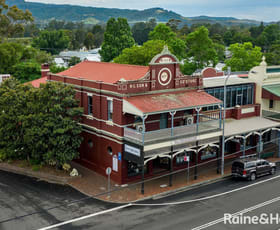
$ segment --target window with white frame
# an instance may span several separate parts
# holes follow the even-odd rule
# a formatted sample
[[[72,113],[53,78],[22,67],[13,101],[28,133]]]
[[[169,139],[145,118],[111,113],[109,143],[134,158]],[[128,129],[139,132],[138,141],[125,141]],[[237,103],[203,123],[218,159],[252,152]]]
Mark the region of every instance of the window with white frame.
[[[107,114],[108,119],[106,120],[112,121],[113,117],[113,99],[111,98],[107,98],[107,106],[108,116]]]
[[[93,103],[92,94],[88,94],[88,115],[93,115]]]

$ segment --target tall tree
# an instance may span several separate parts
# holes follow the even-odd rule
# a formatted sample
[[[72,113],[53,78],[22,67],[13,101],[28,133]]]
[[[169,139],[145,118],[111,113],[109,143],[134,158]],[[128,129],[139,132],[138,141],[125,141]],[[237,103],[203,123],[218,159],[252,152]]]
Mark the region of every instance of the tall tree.
[[[267,64],[270,65],[280,65],[280,44],[275,44],[270,47],[269,52],[265,53],[266,59]]]
[[[55,82],[44,84],[37,88],[27,85],[20,84],[12,78],[5,81],[0,87],[0,120],[0,159],[25,159],[31,162],[54,165],[60,167],[65,163],[70,161],[78,156],[78,151],[81,141],[80,135],[82,128],[78,123],[82,113],[82,109],[78,107],[78,102],[75,98],[75,92],[74,88]]]
[[[192,59],[194,63],[195,63],[197,68],[202,68],[209,65],[214,65],[218,62],[218,58],[213,41],[209,38],[208,33],[208,29],[203,26],[201,27],[200,27],[196,30],[188,35],[186,39],[187,49],[187,56]]]
[[[172,31],[176,33],[178,32],[178,28],[180,24],[182,21],[178,19],[170,19],[166,24],[167,26],[171,28]]]
[[[261,48],[257,46],[253,47],[253,45],[251,42],[247,42],[243,44],[238,43],[230,45],[229,50],[232,54],[231,58],[225,61],[226,65],[225,69],[229,66],[230,66],[232,71],[247,71],[256,66],[261,62],[262,55]]]
[[[69,38],[64,30],[55,31],[51,31],[43,30],[45,31],[41,31],[39,37],[33,39],[33,46],[44,50],[49,52],[53,54],[57,54],[62,51],[66,48],[68,47],[70,39]]]
[[[174,33],[171,29],[171,28],[166,25],[162,23],[159,23],[154,29],[154,30],[149,33],[149,39],[152,40],[162,40],[167,42],[168,41],[176,38],[176,33]]]
[[[114,18],[110,18],[107,23],[106,30],[104,34],[104,41],[101,47],[100,53],[102,61],[109,62],[121,54],[122,50],[126,48],[132,47],[135,43],[134,39],[133,39],[131,31],[126,19],[124,18],[118,18],[117,20]]]
[[[144,65],[148,65],[152,59],[155,55],[161,52],[165,44],[165,42],[161,40],[151,40],[144,43],[143,46],[134,46],[130,48],[127,48],[123,50],[122,54],[115,58],[114,61],[116,63],[125,64]]]
[[[95,41],[94,35],[90,32],[88,32],[86,36],[84,41],[84,45],[85,45],[87,49],[90,49],[94,47],[94,39]]]
[[[1,42],[1,38],[5,38],[12,37],[19,34],[23,34],[24,30],[24,24],[25,26],[28,22],[32,22],[33,20],[32,14],[27,10],[23,11],[19,9],[15,5],[10,7],[5,3],[5,0],[0,0],[0,40]]]

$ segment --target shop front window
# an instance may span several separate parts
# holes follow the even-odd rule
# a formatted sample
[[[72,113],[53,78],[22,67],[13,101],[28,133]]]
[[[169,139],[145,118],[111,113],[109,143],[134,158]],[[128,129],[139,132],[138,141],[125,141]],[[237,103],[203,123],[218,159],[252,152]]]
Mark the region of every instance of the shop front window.
[[[128,162],[128,176],[130,177],[134,176],[141,175],[142,171],[142,165],[129,161]],[[147,172],[147,168],[148,170],[147,163],[144,167],[144,171],[145,175]]]
[[[217,148],[209,146],[207,147],[206,148],[201,150],[201,160],[206,160],[210,158],[213,158],[217,156]]]
[[[182,153],[177,155],[176,158],[176,165],[186,165],[189,163],[186,161],[186,157],[189,156],[190,160],[190,163],[193,159],[193,153],[191,152],[184,152]]]

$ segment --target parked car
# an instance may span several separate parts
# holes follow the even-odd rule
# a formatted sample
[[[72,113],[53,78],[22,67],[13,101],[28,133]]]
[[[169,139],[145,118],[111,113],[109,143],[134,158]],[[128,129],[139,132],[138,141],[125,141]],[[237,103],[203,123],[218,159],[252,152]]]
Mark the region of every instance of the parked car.
[[[232,176],[235,177],[245,178],[249,180],[254,181],[257,177],[268,174],[275,174],[276,170],[276,164],[263,159],[252,158],[250,159],[240,159],[233,162],[232,167]]]

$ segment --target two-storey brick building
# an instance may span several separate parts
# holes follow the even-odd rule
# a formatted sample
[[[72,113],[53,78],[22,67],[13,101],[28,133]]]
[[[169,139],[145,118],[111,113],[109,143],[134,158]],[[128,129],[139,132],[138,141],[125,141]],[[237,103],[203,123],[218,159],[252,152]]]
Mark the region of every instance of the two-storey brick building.
[[[219,138],[221,134],[221,122],[220,117],[211,117],[203,114],[204,108],[211,106],[220,106],[222,101],[203,91],[203,82],[201,76],[186,76],[181,73],[179,67],[179,61],[165,48],[162,53],[154,57],[149,66],[141,66],[85,61],[76,65],[65,71],[58,74],[48,74],[48,81],[60,81],[74,86],[77,92],[77,96],[84,111],[82,122],[84,139],[80,149],[80,157],[79,162],[87,167],[104,175],[107,167],[112,167],[112,179],[119,183],[124,183],[134,180],[143,176],[147,177],[169,170],[174,170],[185,167],[184,156],[189,155],[191,165],[195,165],[204,160],[201,156],[203,149],[210,146],[218,149]],[[217,157],[216,149],[212,156]]]

